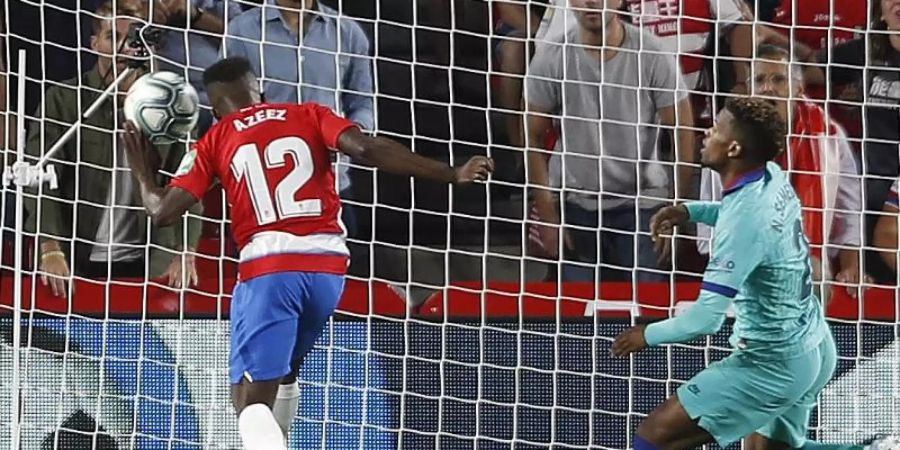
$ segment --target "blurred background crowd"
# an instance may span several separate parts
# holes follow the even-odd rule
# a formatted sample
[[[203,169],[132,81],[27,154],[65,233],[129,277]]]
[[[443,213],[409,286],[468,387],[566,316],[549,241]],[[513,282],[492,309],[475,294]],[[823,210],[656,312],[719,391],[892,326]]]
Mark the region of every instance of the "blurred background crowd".
[[[420,154],[454,163],[480,153],[495,158],[497,171],[489,184],[458,189],[379,173],[344,158],[335,161],[353,257],[350,274],[412,284],[408,299],[415,304],[439,286],[462,281],[663,282],[697,278],[706,265],[709,229],[691,229],[657,249],[646,232],[653,211],[674,201],[721,198],[723,188],[716,175],[696,165],[704,134],[727,95],[762,95],[777,104],[791,136],[777,162],[788,172],[805,208],[804,231],[812,244],[816,278],[857,292],[860,286],[897,283],[897,180],[900,175],[900,0],[548,0],[259,0],[48,0],[40,3],[8,0],[2,23],[2,72],[16,73],[15,51],[27,48],[27,154],[40,157],[123,70],[133,50],[125,38],[132,23],[151,24],[162,32],[152,51],[156,68],[183,74],[198,90],[204,107],[194,139],[214,125],[201,82],[202,70],[222,56],[243,56],[252,61],[268,102],[320,102],[354,121],[363,129],[401,141]],[[30,193],[26,202],[28,237],[35,239],[27,258],[62,296],[68,275],[90,278],[160,277],[175,287],[195,281],[194,253],[235,255],[222,214],[226,207],[220,190],[210,191],[202,205],[179,228],[155,229],[142,212],[117,131],[122,130],[121,99],[139,73],[127,78],[53,158],[59,177],[59,190]],[[159,146],[161,179],[175,172],[186,145]],[[5,164],[11,164],[16,145],[13,113],[4,114]],[[4,265],[9,265],[13,196],[4,197]],[[15,91],[0,79],[0,106],[15,105]]]

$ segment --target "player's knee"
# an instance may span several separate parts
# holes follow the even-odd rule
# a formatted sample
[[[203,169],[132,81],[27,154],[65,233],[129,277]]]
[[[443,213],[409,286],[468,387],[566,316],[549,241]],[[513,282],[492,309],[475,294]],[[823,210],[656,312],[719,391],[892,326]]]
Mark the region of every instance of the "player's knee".
[[[281,379],[270,380],[258,382],[243,382],[240,384],[232,386],[232,396],[235,409],[238,414],[249,405],[258,403],[266,405],[271,409],[274,403]]]
[[[658,448],[671,448],[672,444],[680,442],[684,439],[693,437],[689,430],[696,428],[693,422],[675,398],[670,398],[652,412],[642,421],[637,430],[637,435]]]
[[[636,434],[658,448],[665,448],[668,443],[674,438],[674,434],[670,428],[672,428],[664,421],[659,419],[659,414],[651,414],[639,424]]]
[[[758,433],[753,433],[744,439],[743,446],[744,450],[791,450],[792,446],[790,444],[776,440],[771,439]]]

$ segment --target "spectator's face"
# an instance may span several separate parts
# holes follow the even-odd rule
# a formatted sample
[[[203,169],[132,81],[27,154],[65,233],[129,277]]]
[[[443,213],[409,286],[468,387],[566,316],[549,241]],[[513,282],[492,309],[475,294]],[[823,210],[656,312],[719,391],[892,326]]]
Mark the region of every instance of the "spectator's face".
[[[617,10],[621,8],[622,4],[622,0],[569,0],[569,6],[574,10],[578,23],[584,28],[593,32],[603,32],[605,24],[615,17]]]
[[[135,55],[134,49],[127,48],[123,44],[127,36],[129,27],[135,20],[127,18],[120,18],[115,20],[115,31],[113,28],[113,19],[102,20],[99,29],[91,38],[91,48],[98,53],[98,60],[97,64],[101,73],[109,73],[113,62],[115,61],[116,73],[119,73],[125,69],[125,65],[128,55]]]
[[[783,120],[788,120],[787,112],[790,99],[798,97],[802,92],[802,86],[800,80],[791,80],[790,67],[787,61],[782,60],[762,59],[754,63],[751,85],[754,94],[761,96],[776,107]]]
[[[707,130],[701,155],[700,161],[702,166],[710,168],[718,172],[722,170],[727,164],[729,159],[737,156],[740,152],[740,148],[734,137],[733,130],[733,116],[728,110],[724,109],[718,114],[716,122],[713,127]]]
[[[900,30],[900,0],[881,0],[880,4],[882,12],[882,18],[886,22],[888,30]]]

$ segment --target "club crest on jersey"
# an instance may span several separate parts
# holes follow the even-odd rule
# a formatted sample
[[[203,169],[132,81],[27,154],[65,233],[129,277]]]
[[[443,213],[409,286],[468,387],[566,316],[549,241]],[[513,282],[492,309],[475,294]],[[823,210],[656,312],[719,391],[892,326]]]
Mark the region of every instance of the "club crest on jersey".
[[[175,173],[175,177],[184,175],[190,172],[194,165],[196,159],[197,153],[196,149],[192,149],[184,155],[179,166]]]
[[[286,109],[261,109],[250,115],[237,119],[233,119],[233,124],[237,132],[246,130],[254,126],[267,121],[273,120],[286,121]]]

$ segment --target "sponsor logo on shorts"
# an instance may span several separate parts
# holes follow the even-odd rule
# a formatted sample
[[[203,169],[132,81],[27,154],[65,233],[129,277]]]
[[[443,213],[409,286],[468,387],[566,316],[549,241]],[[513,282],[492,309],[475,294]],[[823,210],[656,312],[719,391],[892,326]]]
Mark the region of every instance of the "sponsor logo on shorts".
[[[699,395],[701,390],[700,389],[697,385],[693,384],[691,384],[687,386],[687,390],[696,395]]]

